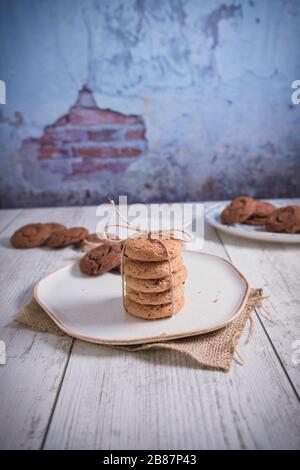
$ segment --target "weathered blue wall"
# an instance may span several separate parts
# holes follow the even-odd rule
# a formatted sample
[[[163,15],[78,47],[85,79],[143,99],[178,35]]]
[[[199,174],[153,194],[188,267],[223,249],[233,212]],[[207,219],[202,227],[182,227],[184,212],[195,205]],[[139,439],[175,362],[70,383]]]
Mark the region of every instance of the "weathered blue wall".
[[[0,7],[0,78],[7,84],[7,105],[0,105],[0,135],[1,205],[6,206],[90,203],[103,201],[107,195],[128,194],[131,200],[184,200],[228,198],[241,193],[260,196],[299,196],[300,171],[300,106],[291,104],[291,82],[300,78],[300,0],[210,0],[51,0],[2,0]],[[52,181],[41,168],[37,177],[42,183],[42,188],[37,186],[24,169],[21,150],[24,140],[42,137],[45,128],[70,111],[84,83],[91,89],[98,106],[125,114],[142,116],[146,128],[147,152],[138,159],[133,158],[124,171],[102,170],[67,178],[56,174]],[[27,155],[33,169],[35,156]]]

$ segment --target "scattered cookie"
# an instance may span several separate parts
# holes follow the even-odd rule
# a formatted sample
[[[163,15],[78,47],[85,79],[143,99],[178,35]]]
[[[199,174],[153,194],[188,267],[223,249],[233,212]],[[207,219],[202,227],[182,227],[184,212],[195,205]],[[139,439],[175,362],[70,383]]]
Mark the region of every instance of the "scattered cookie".
[[[47,242],[47,245],[52,248],[59,248],[78,243],[85,238],[88,234],[88,230],[82,227],[72,227],[72,228],[60,230],[53,233]]]
[[[163,278],[170,275],[169,265],[169,261],[150,262],[133,260],[124,256],[124,274],[141,279],[158,279]],[[172,271],[176,272],[183,267],[183,261],[181,256],[172,259],[171,262]]]
[[[180,311],[184,304],[184,297],[182,296],[175,300],[174,304],[174,313],[173,311],[173,305],[172,303],[161,305],[142,305],[132,300],[126,295],[124,300],[125,306],[126,311],[132,315],[140,318],[152,320],[164,318],[172,316],[173,313],[175,314]]]
[[[266,222],[269,216],[275,211],[276,211],[276,207],[272,204],[264,201],[256,200],[255,203],[255,208],[253,213],[243,222],[244,224],[261,226],[259,225],[265,225]]]
[[[12,236],[10,240],[12,245],[16,248],[31,248],[40,246],[45,244],[51,235],[52,231],[51,227],[47,224],[35,223],[37,224],[29,224],[22,227],[15,232]]]
[[[243,222],[251,216],[255,210],[256,204],[254,199],[250,197],[239,197],[232,200],[229,205],[225,207],[221,214],[221,219],[222,223],[227,225],[239,223]]]
[[[81,272],[90,276],[96,276],[101,274],[112,270],[119,267],[121,262],[121,244],[113,244],[109,243],[104,243],[98,247],[92,249],[81,259],[80,264],[80,268]]]
[[[170,275],[161,279],[141,279],[126,275],[125,278],[126,284],[129,288],[139,292],[150,293],[158,293],[169,290],[172,284]],[[183,285],[187,278],[187,271],[184,266],[176,272],[173,273],[173,287],[175,288],[181,284]]]
[[[160,241],[153,239],[149,240],[149,239],[138,238],[136,239],[131,239],[126,243],[125,254],[129,257],[134,260],[143,261],[149,261],[153,262],[158,261],[163,261],[168,259],[167,255],[166,250]],[[181,254],[182,248],[182,243],[176,240],[168,239],[162,240],[162,241],[166,247],[167,247],[170,259],[177,257]]]
[[[270,215],[266,223],[266,227],[267,231],[274,232],[291,233],[295,233],[300,232],[300,206],[291,205],[285,207],[279,208],[274,212]]]
[[[126,294],[129,298],[137,303],[144,305],[160,305],[167,304],[172,302],[172,293],[171,289],[162,292],[156,293],[148,293],[138,292],[132,289],[127,286],[126,290]],[[173,288],[173,293],[174,299],[176,299],[183,296],[184,292],[184,285],[182,284]]]
[[[67,228],[65,225],[58,223],[46,223],[42,225],[48,226],[51,230],[51,233],[53,233],[57,231],[64,230]]]

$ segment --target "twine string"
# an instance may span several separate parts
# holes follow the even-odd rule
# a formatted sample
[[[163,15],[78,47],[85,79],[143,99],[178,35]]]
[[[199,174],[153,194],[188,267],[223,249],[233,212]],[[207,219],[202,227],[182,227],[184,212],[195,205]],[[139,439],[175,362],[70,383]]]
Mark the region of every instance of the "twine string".
[[[271,312],[268,310],[262,305],[260,305],[257,309],[261,311],[259,312],[262,317],[266,319],[272,323],[274,323],[274,320],[273,320]],[[264,313],[260,312],[263,311]]]
[[[141,234],[141,238],[145,237],[152,239],[159,239],[162,237],[166,239],[172,239],[180,241],[191,241],[193,235],[186,229],[191,223],[191,221],[177,228],[175,227],[169,230],[148,230],[142,229],[138,226],[132,224],[124,217],[122,215],[116,206],[114,201],[112,199],[110,202],[115,212],[118,216],[125,224],[116,223],[118,224],[107,224],[104,229],[107,236],[109,226],[110,227],[121,227],[129,229],[133,231]],[[187,239],[183,239],[175,236],[176,233],[181,233],[182,235],[187,237]]]
[[[261,289],[257,289],[256,295],[251,300],[255,306],[256,309],[258,314],[272,323],[274,323],[274,321],[271,312],[263,305],[263,301],[268,299],[271,297],[268,295],[263,296],[263,290]]]

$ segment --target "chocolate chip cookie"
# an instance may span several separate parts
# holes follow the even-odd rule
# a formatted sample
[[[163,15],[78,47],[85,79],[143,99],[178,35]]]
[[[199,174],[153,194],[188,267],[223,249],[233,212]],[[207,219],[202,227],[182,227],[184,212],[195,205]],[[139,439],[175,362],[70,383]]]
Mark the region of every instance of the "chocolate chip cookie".
[[[51,235],[52,232],[50,227],[46,224],[37,223],[35,224],[28,224],[22,227],[15,232],[12,236],[10,240],[12,245],[16,248],[31,248],[39,246],[44,245]]]
[[[165,248],[160,241],[155,239],[150,239],[136,238],[127,241],[125,249],[125,254],[129,257],[134,260],[143,261],[163,261],[168,259],[167,253]],[[170,259],[174,258],[180,255],[182,250],[182,243],[176,240],[170,239],[161,240],[167,248],[169,255]]]
[[[138,292],[130,288],[126,284],[126,294],[129,298],[137,303],[144,305],[162,305],[167,304],[172,302],[172,291],[170,288],[169,290],[157,293],[148,293]],[[184,292],[184,285],[182,284],[173,288],[173,293],[174,299],[176,299],[183,296]]]
[[[127,286],[132,289],[139,292],[150,293],[158,293],[169,290],[172,285],[171,277],[169,276],[165,277],[161,279],[142,279],[136,278],[125,274],[125,281]],[[187,271],[184,266],[176,272],[173,273],[173,287],[175,288],[180,285],[184,285],[187,278]]]
[[[90,276],[96,276],[109,271],[116,268],[120,266],[121,260],[121,243],[112,243],[107,242],[91,250],[81,259],[80,264],[80,268],[81,272]]]
[[[270,215],[266,223],[266,227],[267,231],[273,232],[292,233],[296,233],[300,232],[300,206],[292,205],[280,208],[279,208],[274,212]]]
[[[264,201],[256,200],[255,203],[255,208],[253,213],[243,222],[244,224],[261,226],[259,225],[265,225],[266,222],[269,216],[275,211],[276,211],[276,207],[272,204]]]
[[[55,223],[51,222],[52,223],[46,223],[42,225],[48,226],[51,230],[51,233],[53,233],[57,231],[64,230],[67,228],[65,225],[59,223]]]
[[[243,222],[251,216],[255,210],[256,204],[254,199],[250,197],[239,197],[232,200],[229,205],[225,207],[221,214],[221,220],[223,224],[229,225]]]
[[[82,240],[89,234],[88,230],[82,227],[72,227],[72,228],[55,231],[50,237],[47,242],[47,245],[52,248],[58,248],[79,243]]]
[[[33,224],[28,224],[24,226],[19,229],[12,235],[11,240],[11,244],[16,248],[31,248],[44,245],[53,233],[66,228],[64,225],[56,223],[37,223]]]
[[[159,319],[169,317],[174,313],[175,314],[180,311],[184,304],[184,298],[183,296],[176,299],[174,303],[176,304],[174,306],[175,308],[173,313],[173,304],[171,303],[160,305],[142,305],[132,300],[126,295],[124,301],[126,311],[132,315],[141,318],[151,320]]]
[[[170,275],[169,262],[167,261],[150,262],[133,260],[130,258],[124,257],[124,274],[141,279],[158,279],[166,277]],[[183,268],[183,261],[181,256],[171,259],[171,270],[175,272]]]

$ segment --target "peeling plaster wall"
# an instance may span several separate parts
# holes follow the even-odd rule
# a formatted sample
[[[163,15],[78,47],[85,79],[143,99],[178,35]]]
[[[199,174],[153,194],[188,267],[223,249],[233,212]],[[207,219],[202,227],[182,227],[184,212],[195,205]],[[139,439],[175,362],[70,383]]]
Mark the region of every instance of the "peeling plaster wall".
[[[5,207],[62,204],[85,204],[102,202],[108,195],[128,194],[131,201],[164,201],[229,198],[242,193],[262,197],[299,196],[300,170],[300,106],[291,104],[291,82],[300,78],[300,0],[294,0],[184,0],[17,0],[1,0],[0,9],[0,78],[6,82],[7,105],[0,105],[0,141],[1,205]],[[121,171],[101,171],[68,181],[56,188],[46,179],[43,189],[35,187],[24,171],[21,148],[25,140],[42,138],[45,128],[55,122],[73,106],[83,85],[91,88],[97,106],[127,115],[142,116],[146,127],[147,153]]]

